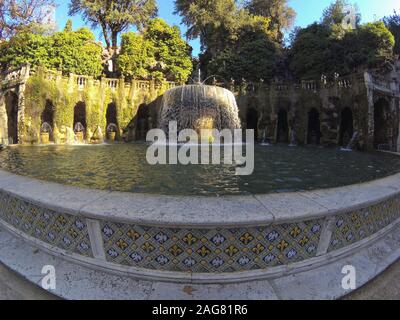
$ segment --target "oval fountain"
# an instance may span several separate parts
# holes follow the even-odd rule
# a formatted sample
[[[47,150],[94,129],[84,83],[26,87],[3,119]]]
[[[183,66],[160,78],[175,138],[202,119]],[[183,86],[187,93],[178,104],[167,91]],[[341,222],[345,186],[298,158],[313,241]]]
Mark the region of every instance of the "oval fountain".
[[[145,163],[146,145],[117,145],[79,147],[79,153],[73,146],[15,147],[4,150],[0,153],[0,222],[6,232],[0,232],[0,255],[3,262],[33,282],[43,263],[57,265],[58,285],[54,293],[63,298],[178,299],[295,299],[338,298],[349,293],[341,287],[343,266],[352,265],[360,271],[358,284],[362,285],[380,273],[400,256],[400,159],[393,155],[381,154],[344,153],[336,150],[279,147],[269,148],[256,148],[256,163],[259,170],[251,177],[243,178],[232,175],[235,166],[166,166],[152,167]],[[235,97],[227,90],[213,86],[193,85],[175,88],[165,93],[160,111],[159,128],[168,131],[170,121],[176,121],[179,129],[241,129]],[[293,188],[282,192],[291,182]]]

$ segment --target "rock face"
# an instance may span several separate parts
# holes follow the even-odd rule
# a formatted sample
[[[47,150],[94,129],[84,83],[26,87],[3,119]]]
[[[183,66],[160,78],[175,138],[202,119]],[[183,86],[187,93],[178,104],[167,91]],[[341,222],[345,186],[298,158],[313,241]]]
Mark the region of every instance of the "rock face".
[[[192,129],[198,131],[202,129],[216,129],[220,130],[227,129],[241,129],[241,123],[239,117],[239,112],[235,97],[229,90],[220,87],[203,85],[189,85],[174,88],[166,92],[163,97],[160,117],[158,127],[168,133],[169,123],[172,121],[176,121],[178,125],[178,131],[186,129]]]

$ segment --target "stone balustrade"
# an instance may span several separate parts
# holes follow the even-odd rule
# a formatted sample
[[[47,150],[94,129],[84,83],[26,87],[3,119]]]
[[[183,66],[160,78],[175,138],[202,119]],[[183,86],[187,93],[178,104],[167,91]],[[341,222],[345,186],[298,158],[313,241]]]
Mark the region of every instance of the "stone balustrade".
[[[338,78],[333,81],[328,82],[326,81],[304,80],[299,83],[288,82],[284,83],[273,83],[268,85],[261,81],[257,83],[247,82],[237,85],[230,83],[217,83],[216,85],[227,88],[235,92],[246,92],[244,91],[255,92],[261,90],[268,90],[272,89],[281,92],[293,89],[314,92],[318,92],[324,86],[335,86],[341,89],[351,89],[355,83],[364,84],[364,78],[363,74],[354,74],[356,75]],[[89,76],[70,74],[69,78],[62,75],[61,71],[46,70],[43,75],[47,80],[54,81],[59,78],[67,80],[70,79],[77,85],[79,90],[82,90],[90,84],[94,86],[101,86],[104,81],[105,86],[115,91],[120,85],[120,79],[104,78],[97,80]],[[0,76],[2,84],[18,81],[22,79],[26,79],[31,75],[35,74],[36,70],[27,68],[25,65],[24,67],[7,71]],[[152,87],[156,87],[154,80],[134,80],[131,82],[124,83],[125,88],[133,87],[134,90],[143,91],[149,91]],[[400,91],[400,90],[394,82],[395,89],[392,83],[383,79],[374,76],[370,76],[375,86],[390,90]],[[167,90],[171,89],[179,85],[178,83],[169,81],[163,81],[161,87]]]

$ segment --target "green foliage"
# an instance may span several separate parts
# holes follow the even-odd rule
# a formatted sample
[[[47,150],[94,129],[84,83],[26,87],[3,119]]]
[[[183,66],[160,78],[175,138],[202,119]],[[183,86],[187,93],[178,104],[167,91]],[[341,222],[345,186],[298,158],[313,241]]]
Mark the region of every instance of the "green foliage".
[[[93,27],[99,27],[102,29],[104,38],[108,48],[117,47],[118,36],[121,32],[125,31],[132,25],[137,27],[140,29],[145,26],[150,19],[156,16],[157,10],[157,5],[155,0],[115,0],[111,1],[107,0],[72,0],[70,6],[70,15],[81,14],[85,20],[92,24]]]
[[[92,32],[88,28],[83,28],[76,31],[65,31],[56,33],[52,38],[53,45],[50,51],[51,61],[51,67],[55,69],[63,71],[64,74],[71,73],[95,76],[101,75],[103,68],[101,62],[102,49],[101,45],[95,42],[95,38]]]
[[[294,9],[290,7],[287,0],[246,0],[245,3],[246,8],[250,11],[251,14],[261,16],[272,19],[269,25],[269,29],[274,36],[274,39],[279,42],[282,42],[284,36],[283,32],[290,29],[293,25],[296,17],[296,13]]]
[[[142,35],[134,32],[130,32],[122,35],[121,50],[120,54],[117,59],[117,64],[120,71],[125,77],[132,78],[148,78],[149,76],[148,66],[150,65],[150,58],[148,57],[148,53],[147,42]]]
[[[395,39],[395,45],[394,52],[399,55],[400,55],[400,14],[395,11],[394,11],[393,15],[384,18],[384,22],[386,26],[391,32],[393,35]]]
[[[0,50],[0,62],[7,67],[18,67],[25,63],[29,63],[34,66],[44,66],[48,68],[62,71],[65,74],[71,73],[95,76],[99,76],[102,71],[101,57],[102,51],[101,45],[95,42],[95,37],[89,29],[83,28],[76,31],[68,31],[68,29],[50,36],[33,33],[22,33],[18,34],[9,41],[1,45]]]
[[[9,68],[18,67],[26,63],[30,63],[33,65],[42,65],[47,67],[51,67],[49,50],[52,46],[52,42],[50,37],[46,37],[39,34],[29,33],[19,33],[8,42],[2,43],[0,47],[0,63],[5,67]]]
[[[393,36],[382,22],[364,24],[354,30],[348,31],[341,37],[335,37],[337,29],[324,24],[314,24],[306,28],[299,31],[295,37],[289,54],[290,69],[297,79],[319,79],[322,74],[331,76],[335,73],[344,75],[358,71],[360,68],[371,67],[375,67],[387,59],[393,59],[393,54],[394,40]]]
[[[127,33],[122,36],[122,41],[121,52],[117,60],[118,67],[123,75],[129,78],[151,78],[160,80],[164,78],[172,81],[185,82],[188,78],[192,71],[191,50],[190,46],[182,39],[179,28],[175,26],[170,26],[163,20],[158,18],[151,21],[146,29],[141,33]]]
[[[233,0],[218,0],[214,1],[200,0],[191,1],[187,0],[175,0],[176,12],[183,16],[183,22],[188,28],[187,36],[191,38],[200,37],[203,50],[201,58],[201,66],[206,76],[217,75],[227,80],[232,79],[239,80],[243,79],[256,81],[262,78],[268,80],[273,78],[276,64],[280,57],[281,51],[278,44],[277,26],[271,28],[272,17],[259,7],[261,2],[257,4],[257,8],[248,6],[252,12],[240,6]],[[284,28],[282,20],[280,27]]]
[[[228,47],[221,53],[209,61],[207,68],[207,75],[218,75],[226,80],[233,79],[237,82],[241,82],[243,78],[249,81],[257,82],[261,79],[268,80],[272,79],[277,72],[276,67],[280,58],[280,49],[277,43],[272,41],[265,31],[265,26],[255,24],[251,25],[243,26],[237,40],[232,45]]]
[[[388,30],[383,22],[377,22],[373,23],[368,23],[360,26],[356,31],[348,33],[343,40],[343,45],[345,49],[345,63],[348,68],[349,73],[350,72],[361,66],[371,67],[372,68],[387,60],[392,60],[393,56],[393,50],[395,43],[394,37],[389,30]]]

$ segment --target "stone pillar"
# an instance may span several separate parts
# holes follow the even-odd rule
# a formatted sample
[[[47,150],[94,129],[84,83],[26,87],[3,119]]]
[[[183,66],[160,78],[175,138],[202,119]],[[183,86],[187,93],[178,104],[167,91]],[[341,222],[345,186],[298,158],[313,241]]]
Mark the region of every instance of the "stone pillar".
[[[374,92],[374,88],[371,76],[368,72],[365,72],[364,77],[367,91],[368,111],[368,127],[367,148],[369,150],[373,150],[374,148],[375,123],[375,117]]]
[[[22,129],[25,127],[25,96],[26,82],[28,81],[30,74],[30,64],[25,64],[21,69],[21,74],[20,83],[17,89],[18,95],[18,137],[19,143],[20,143],[24,142],[22,141],[24,133]]]
[[[0,144],[7,145],[8,145],[8,121],[5,103],[5,96],[1,94],[0,97]]]

